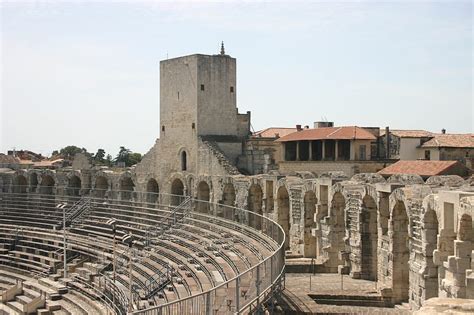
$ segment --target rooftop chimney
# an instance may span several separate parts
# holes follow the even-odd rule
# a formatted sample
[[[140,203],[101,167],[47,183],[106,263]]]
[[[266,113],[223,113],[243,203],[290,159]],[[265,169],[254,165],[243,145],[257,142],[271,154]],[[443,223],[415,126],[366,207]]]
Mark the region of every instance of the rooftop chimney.
[[[306,125],[305,124],[304,129],[309,129],[309,127],[310,126]]]
[[[441,131],[442,134],[446,134],[446,129],[443,128]]]
[[[296,127],[297,131],[301,131],[302,129],[302,125],[296,125]]]

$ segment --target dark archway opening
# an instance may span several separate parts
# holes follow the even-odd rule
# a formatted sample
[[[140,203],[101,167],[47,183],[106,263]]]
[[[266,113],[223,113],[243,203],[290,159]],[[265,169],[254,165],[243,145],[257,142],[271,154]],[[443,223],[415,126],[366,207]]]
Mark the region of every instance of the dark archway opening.
[[[172,206],[176,206],[180,204],[182,202],[184,194],[184,186],[183,182],[179,179],[175,179],[172,183],[171,188],[171,195],[172,193],[171,204]]]
[[[78,196],[80,195],[81,185],[81,179],[77,176],[72,176],[68,181],[67,194],[70,196]]]
[[[151,203],[155,203],[158,201],[159,193],[159,186],[156,180],[152,178],[153,179],[149,179],[146,186],[147,197],[146,198],[147,202]]]
[[[290,239],[290,210],[289,206],[290,204],[289,199],[289,195],[287,189],[283,186],[278,189],[277,194],[278,219],[278,223],[282,226],[286,237],[285,242],[285,249],[289,249]]]
[[[408,243],[409,239],[408,235],[409,227],[409,221],[405,206],[403,202],[397,201],[393,209],[391,221],[392,239],[393,271],[392,277],[393,285],[392,287],[394,303],[408,302],[409,298],[409,247]]]
[[[377,263],[378,259],[377,254],[378,238],[377,209],[375,200],[370,196],[366,195],[363,199],[362,206],[360,231],[361,243],[361,278],[363,279],[375,281],[377,280],[377,273],[378,267]]]
[[[27,181],[26,177],[22,175],[19,175],[15,177],[13,181],[13,192],[16,193],[21,193],[23,194],[27,192],[28,184],[27,186]]]
[[[249,211],[257,214],[262,216],[262,210],[263,194],[262,190],[260,186],[256,184],[252,184],[249,190],[247,201]],[[260,216],[250,215],[249,222],[250,226],[254,227],[256,229],[260,230],[261,228],[262,221]]]
[[[198,184],[197,191],[197,198],[196,211],[202,213],[209,213],[210,190],[209,186],[206,182],[202,181]]]

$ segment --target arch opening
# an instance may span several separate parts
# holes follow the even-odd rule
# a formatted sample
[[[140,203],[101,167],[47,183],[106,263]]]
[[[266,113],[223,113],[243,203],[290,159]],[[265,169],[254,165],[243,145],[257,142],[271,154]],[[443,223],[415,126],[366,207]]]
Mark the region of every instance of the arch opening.
[[[424,216],[423,221],[423,225],[422,242],[424,245],[425,261],[426,267],[424,276],[425,284],[424,300],[434,297],[438,297],[438,266],[434,263],[433,258],[433,252],[437,249],[438,243],[439,224],[436,213],[433,209],[428,209]]]
[[[181,154],[181,170],[183,171],[187,171],[187,155],[186,151],[183,151]]]
[[[202,213],[209,213],[209,209],[210,191],[209,185],[204,181],[202,181],[198,184],[197,191],[197,199],[198,201],[196,205],[196,211]]]
[[[37,191],[38,183],[38,177],[36,173],[32,173],[29,177],[29,182],[30,190],[31,192],[35,192]]]
[[[81,179],[77,176],[75,175],[68,179],[68,181],[67,194],[70,196],[78,196],[80,195],[81,185]]]
[[[26,177],[22,175],[19,175],[15,177],[13,181],[13,192],[16,193],[23,193],[21,194],[27,193],[27,187],[28,189],[27,181]]]
[[[171,195],[172,193],[171,204],[172,206],[176,206],[180,204],[182,201],[184,194],[184,186],[183,182],[179,179],[175,179],[172,183],[171,188]]]
[[[362,201],[362,209],[360,218],[361,222],[361,230],[360,234],[361,240],[361,278],[363,279],[375,281],[377,280],[378,259],[377,252],[378,241],[377,216],[377,209],[375,200],[370,196],[366,195]]]
[[[52,176],[48,175],[43,175],[40,187],[40,194],[48,195],[52,195],[53,194],[53,190],[55,183],[55,182]]]
[[[393,266],[392,279],[393,283],[392,288],[394,303],[408,302],[409,298],[409,243],[408,245],[409,237],[409,221],[405,206],[403,202],[397,201],[392,211],[391,225],[392,237],[392,244]]]
[[[235,190],[234,186],[230,183],[226,183],[223,189],[223,195],[221,203],[223,206],[220,214],[219,212],[218,215],[230,220],[234,218],[234,210],[236,197]]]
[[[109,187],[108,180],[103,176],[98,176],[95,181],[95,186],[94,193],[96,197],[100,198],[104,198],[107,191]]]
[[[146,198],[147,202],[151,203],[155,203],[158,201],[159,193],[159,186],[156,180],[152,178],[153,179],[149,179],[146,186],[147,197]]]
[[[249,189],[248,196],[247,200],[248,210],[257,214],[262,215],[262,208],[263,194],[262,190],[260,186],[256,184],[252,184]],[[249,225],[259,230],[261,229],[261,221],[262,221],[260,217],[251,215],[249,219]]]
[[[316,195],[313,191],[307,191],[304,196],[304,250],[303,248],[304,257],[309,257],[311,258],[316,257],[316,238],[312,234],[312,229],[316,227],[315,219],[316,207],[317,200]]]
[[[289,249],[290,245],[290,207],[289,195],[287,189],[283,186],[278,189],[277,194],[278,219],[278,222],[282,227],[285,233],[286,238],[285,241],[285,249]]]
[[[135,185],[130,177],[126,177],[122,179],[120,183],[120,187],[121,199],[124,200],[131,200],[133,196],[133,193]]]
[[[326,225],[329,232],[323,232],[323,246],[325,253],[324,253],[331,265],[340,265],[345,263],[344,259],[340,254],[341,251],[345,251],[345,244],[344,240],[345,234],[344,213],[345,205],[345,198],[341,192],[336,192],[333,196],[330,205],[329,219]]]

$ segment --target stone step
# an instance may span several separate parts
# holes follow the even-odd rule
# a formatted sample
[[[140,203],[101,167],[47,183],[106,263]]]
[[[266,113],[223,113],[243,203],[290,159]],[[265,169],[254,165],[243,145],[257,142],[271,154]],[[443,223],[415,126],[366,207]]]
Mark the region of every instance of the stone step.
[[[19,315],[22,313],[20,313],[6,304],[4,304],[0,303],[0,313],[2,314],[15,315]]]
[[[8,306],[18,313],[22,313],[23,311],[23,304],[17,301],[9,301],[11,302],[7,302],[7,306]]]
[[[39,315],[50,315],[51,313],[48,309],[44,308],[40,308],[42,309],[38,309],[36,314]]]
[[[40,293],[34,290],[23,287],[23,295],[24,295],[32,299],[33,299],[40,295]]]
[[[30,303],[32,300],[33,299],[25,295],[19,295],[14,298],[19,302],[24,305]]]
[[[402,311],[407,311],[411,310],[411,308],[409,304],[410,303],[403,302],[403,303],[395,305],[394,308],[398,309]]]

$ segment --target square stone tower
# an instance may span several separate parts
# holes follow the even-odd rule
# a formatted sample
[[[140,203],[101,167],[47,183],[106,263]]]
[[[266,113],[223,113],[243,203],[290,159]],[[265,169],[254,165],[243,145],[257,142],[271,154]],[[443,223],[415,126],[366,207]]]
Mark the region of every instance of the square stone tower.
[[[205,55],[197,54],[161,61],[160,65],[160,122],[161,128],[160,139],[164,140],[167,137],[171,137],[192,130],[194,135],[237,135],[236,80],[236,59],[226,55]]]
[[[213,148],[222,151],[233,165],[242,151],[242,140],[250,133],[250,113],[240,115],[236,106],[236,59],[226,55],[223,51],[218,55],[207,55],[197,54],[160,61],[160,133],[159,146],[160,164],[168,170],[160,174],[181,171],[187,171],[198,175],[209,172],[209,158],[199,158],[199,152],[203,152],[202,144],[211,143]],[[206,167],[199,167],[206,163]]]

